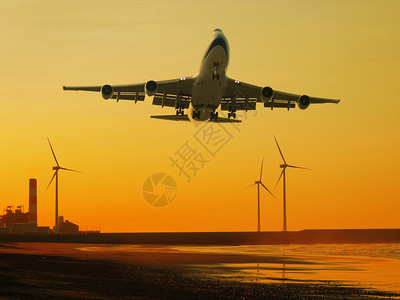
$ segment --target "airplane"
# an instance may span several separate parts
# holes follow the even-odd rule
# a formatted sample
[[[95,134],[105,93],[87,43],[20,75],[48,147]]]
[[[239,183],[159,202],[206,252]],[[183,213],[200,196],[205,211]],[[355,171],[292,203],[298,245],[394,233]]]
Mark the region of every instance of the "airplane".
[[[63,86],[63,90],[85,91],[100,92],[104,99],[128,100],[136,102],[145,100],[145,95],[153,98],[153,105],[158,105],[162,107],[174,107],[176,111],[176,116],[158,116],[163,119],[178,120],[185,118],[194,121],[218,121],[218,114],[216,110],[220,107],[221,111],[228,111],[228,119],[236,119],[236,110],[255,110],[257,101],[272,110],[276,108],[284,108],[288,109],[298,107],[303,110],[315,103],[340,103],[339,99],[320,98],[278,91],[268,86],[261,87],[230,78],[226,75],[229,59],[229,44],[221,29],[215,29],[213,39],[206,51],[202,60],[199,75],[192,77],[183,77],[176,79],[161,81],[150,80],[144,83],[123,85],[81,86]],[[189,110],[188,115],[184,115],[185,108]]]

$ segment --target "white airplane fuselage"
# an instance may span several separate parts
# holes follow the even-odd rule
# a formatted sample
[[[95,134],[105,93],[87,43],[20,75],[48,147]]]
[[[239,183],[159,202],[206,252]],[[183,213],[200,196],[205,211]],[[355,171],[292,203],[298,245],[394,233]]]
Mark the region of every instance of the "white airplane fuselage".
[[[193,111],[201,114],[196,119],[200,121],[205,121],[209,119],[211,114],[218,108],[225,93],[228,81],[226,75],[226,71],[229,59],[229,45],[222,31],[216,29],[214,39],[207,50],[201,64],[199,75],[195,78],[192,90],[192,97],[188,115],[191,120],[193,119]]]

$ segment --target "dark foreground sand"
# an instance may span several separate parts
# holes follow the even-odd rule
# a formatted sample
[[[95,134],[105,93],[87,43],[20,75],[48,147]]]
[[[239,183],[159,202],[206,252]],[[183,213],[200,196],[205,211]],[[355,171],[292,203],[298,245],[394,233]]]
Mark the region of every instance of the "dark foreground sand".
[[[0,244],[0,297],[7,299],[118,299],[166,298],[171,299],[239,299],[254,298],[277,299],[302,299],[306,298],[327,299],[358,299],[371,298],[379,296],[389,297],[393,294],[356,288],[345,287],[336,285],[287,283],[275,284],[238,282],[229,280],[217,280],[191,268],[185,268],[185,264],[196,264],[239,261],[244,262],[252,261],[256,258],[250,256],[183,253],[161,249],[156,252],[153,247],[148,251],[144,248],[130,254],[129,256],[109,251],[95,252],[74,250],[80,247],[86,247],[88,245],[32,243],[18,244]]]

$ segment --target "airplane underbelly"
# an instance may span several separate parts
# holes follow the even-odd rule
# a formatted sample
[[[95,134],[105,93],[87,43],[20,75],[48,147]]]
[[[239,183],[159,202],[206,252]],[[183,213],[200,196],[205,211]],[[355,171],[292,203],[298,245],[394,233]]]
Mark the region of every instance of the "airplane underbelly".
[[[221,99],[224,96],[227,84],[227,79],[225,73],[227,65],[227,58],[225,50],[222,47],[218,46],[212,49],[204,59],[202,62],[199,76],[194,84],[192,91],[192,104],[195,109],[205,106],[215,110],[220,105]]]
[[[213,82],[203,82],[203,84],[192,91],[192,103],[194,107],[202,105],[207,106],[218,107],[220,103],[222,95],[219,85],[215,85],[215,83]]]

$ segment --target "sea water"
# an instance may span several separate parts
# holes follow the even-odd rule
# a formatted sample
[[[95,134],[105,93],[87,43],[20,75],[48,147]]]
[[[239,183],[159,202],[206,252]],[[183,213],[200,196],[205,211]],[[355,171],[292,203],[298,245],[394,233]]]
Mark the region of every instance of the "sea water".
[[[217,278],[231,280],[269,282],[288,282],[307,283],[336,284],[375,289],[400,293],[400,244],[317,244],[313,245],[264,245],[228,246],[174,247],[174,249],[185,252],[216,253],[224,254],[271,257],[271,260],[265,263],[238,263],[216,264],[205,266],[203,271]]]
[[[328,284],[376,289],[382,291],[388,291],[400,293],[400,244],[313,244],[309,245],[253,245],[231,246],[175,246],[153,245],[121,245],[91,246],[76,248],[81,251],[113,251],[126,253],[133,252],[173,252],[207,254],[224,255],[224,263],[194,264],[184,266],[207,276],[223,280],[231,280],[247,282],[264,282],[285,283],[289,282],[302,283]],[[229,262],[231,257],[239,257],[235,263]]]

